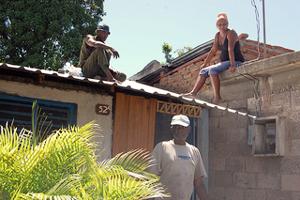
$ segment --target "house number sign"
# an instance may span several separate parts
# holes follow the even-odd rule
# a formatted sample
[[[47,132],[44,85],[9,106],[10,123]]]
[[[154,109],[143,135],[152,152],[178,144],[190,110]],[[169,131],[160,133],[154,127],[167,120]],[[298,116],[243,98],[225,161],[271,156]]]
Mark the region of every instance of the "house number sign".
[[[109,105],[103,104],[97,104],[95,108],[96,114],[103,115],[109,115],[110,113],[110,109]]]

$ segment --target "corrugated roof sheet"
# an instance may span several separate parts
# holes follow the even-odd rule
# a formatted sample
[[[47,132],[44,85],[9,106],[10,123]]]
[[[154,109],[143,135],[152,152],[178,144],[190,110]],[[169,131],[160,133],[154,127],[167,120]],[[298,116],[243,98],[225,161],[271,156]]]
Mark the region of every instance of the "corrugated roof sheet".
[[[0,63],[0,69],[9,69],[17,71],[29,72],[34,73],[40,73],[49,76],[53,76],[64,79],[69,79],[73,80],[82,81],[93,84],[98,84],[111,86],[113,85],[118,88],[129,89],[127,90],[137,91],[152,95],[157,95],[175,98],[183,102],[187,103],[194,104],[205,107],[218,109],[224,111],[252,118],[256,118],[256,116],[243,112],[207,102],[200,99],[194,99],[185,97],[181,97],[179,94],[166,90],[150,86],[133,81],[127,80],[122,83],[117,83],[88,78],[77,76],[72,76],[67,73],[66,74],[60,73],[56,71],[39,69],[35,68],[19,66],[15,65]]]

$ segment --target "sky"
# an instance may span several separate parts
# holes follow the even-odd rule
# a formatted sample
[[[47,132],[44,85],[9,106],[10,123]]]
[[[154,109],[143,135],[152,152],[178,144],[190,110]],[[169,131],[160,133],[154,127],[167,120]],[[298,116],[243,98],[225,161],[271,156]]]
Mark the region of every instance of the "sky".
[[[153,60],[157,60],[160,62],[165,62],[164,54],[162,52],[162,46],[165,41],[172,46],[173,52],[184,47],[195,47],[212,39],[217,31],[215,24],[216,17],[218,13],[223,12],[227,13],[229,21],[229,28],[233,29],[238,33],[246,33],[250,35],[248,39],[255,40],[258,38],[255,10],[250,1],[254,1],[259,11],[260,27],[260,41],[263,41],[263,31],[262,24],[263,20],[262,7],[262,0],[174,0],[104,0],[104,7],[105,15],[102,22],[109,25],[111,34],[106,42],[120,53],[120,58],[111,60],[111,66],[118,70],[126,73],[128,78],[143,69],[147,64]],[[266,26],[266,40],[268,44],[280,46],[298,51],[300,50],[300,14],[299,10],[300,4],[300,0],[265,0]],[[176,57],[176,53],[173,53],[173,57]]]

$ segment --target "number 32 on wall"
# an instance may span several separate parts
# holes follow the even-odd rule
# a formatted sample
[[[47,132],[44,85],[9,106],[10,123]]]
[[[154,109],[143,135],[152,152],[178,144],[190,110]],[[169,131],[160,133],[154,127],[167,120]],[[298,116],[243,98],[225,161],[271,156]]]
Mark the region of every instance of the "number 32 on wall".
[[[97,104],[95,108],[96,113],[100,115],[109,115],[110,113],[110,109],[109,105],[101,104]]]

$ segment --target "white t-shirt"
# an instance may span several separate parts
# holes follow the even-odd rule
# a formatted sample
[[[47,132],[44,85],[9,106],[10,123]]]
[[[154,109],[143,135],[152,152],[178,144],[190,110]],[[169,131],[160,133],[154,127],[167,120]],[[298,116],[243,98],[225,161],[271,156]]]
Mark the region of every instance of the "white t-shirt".
[[[184,145],[176,145],[173,140],[162,142],[156,145],[153,151],[153,156],[156,160],[157,164],[153,166],[153,172],[160,176],[161,183],[167,187],[167,192],[171,194],[171,198],[167,198],[170,200],[189,200],[193,191],[193,183],[195,178],[206,177],[206,173],[200,152],[196,147],[187,143]]]

